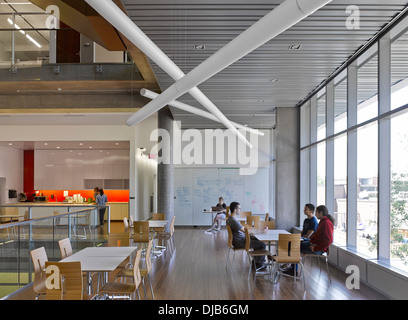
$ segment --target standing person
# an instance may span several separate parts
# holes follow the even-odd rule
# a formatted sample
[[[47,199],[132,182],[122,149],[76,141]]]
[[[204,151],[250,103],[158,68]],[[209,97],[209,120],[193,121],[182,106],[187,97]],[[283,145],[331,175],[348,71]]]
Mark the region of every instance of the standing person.
[[[321,255],[322,253],[327,251],[328,247],[332,244],[333,240],[334,222],[334,218],[329,214],[326,206],[321,205],[316,208],[316,218],[320,220],[317,230],[313,233],[311,237],[301,242],[301,253],[306,254],[312,254]],[[295,265],[293,265],[286,271],[284,271],[285,274],[294,275],[295,269]]]
[[[313,204],[307,203],[304,208],[304,214],[308,217],[304,220],[303,225],[301,236],[304,239],[309,239],[312,235],[317,229],[318,225],[318,221],[314,214],[315,207]]]
[[[226,211],[227,207],[225,203],[223,201],[223,197],[220,197],[219,200],[218,204],[216,206],[218,209],[218,211],[214,219],[213,224],[213,226],[206,232],[209,232],[213,230],[219,233],[221,225],[221,220],[226,218]]]
[[[235,248],[244,248],[245,246],[246,238],[244,228],[236,218],[239,213],[241,209],[239,202],[232,202],[230,205],[230,214],[228,218],[226,223],[231,229],[233,237],[232,243]],[[251,236],[250,243],[250,247],[255,250],[265,250],[266,246],[263,242],[259,241],[255,236]],[[265,256],[258,256],[254,258],[255,262],[255,266],[257,271],[261,270],[266,268],[265,261]]]
[[[99,187],[95,187],[94,190],[94,199],[93,199],[96,204],[96,202],[97,197],[99,194]]]
[[[106,194],[105,195],[103,189],[99,189],[99,195],[97,195],[96,202],[96,204],[100,206],[104,206],[102,209],[102,207],[98,209],[99,211],[99,217],[100,225],[103,226],[104,220],[104,216],[106,209],[106,204],[108,201]]]

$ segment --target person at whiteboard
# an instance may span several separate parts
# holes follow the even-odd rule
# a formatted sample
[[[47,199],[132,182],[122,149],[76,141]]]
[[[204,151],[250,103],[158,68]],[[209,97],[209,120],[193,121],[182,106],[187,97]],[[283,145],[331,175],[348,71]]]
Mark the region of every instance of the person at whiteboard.
[[[97,195],[96,202],[97,205],[100,206],[98,210],[99,212],[99,221],[101,226],[103,226],[104,221],[104,217],[106,209],[106,204],[108,201],[107,195],[105,194],[104,193],[103,189],[99,189],[99,195]]]
[[[244,248],[245,246],[246,239],[244,227],[241,224],[236,218],[237,214],[238,216],[241,209],[240,203],[236,202],[232,202],[230,205],[230,214],[226,222],[226,223],[231,229],[233,237],[232,243],[235,248]],[[250,242],[250,248],[257,250],[266,250],[266,244],[255,237],[255,236],[251,235]],[[265,261],[265,256],[256,256],[254,260],[255,260],[255,266],[257,271],[261,270],[266,268]]]
[[[219,232],[220,230],[221,224],[221,220],[226,218],[226,211],[227,207],[225,203],[224,202],[223,197],[220,197],[219,200],[218,204],[215,206],[217,209],[217,213],[214,219],[212,227],[208,230],[207,231],[209,232],[213,230],[216,232]]]

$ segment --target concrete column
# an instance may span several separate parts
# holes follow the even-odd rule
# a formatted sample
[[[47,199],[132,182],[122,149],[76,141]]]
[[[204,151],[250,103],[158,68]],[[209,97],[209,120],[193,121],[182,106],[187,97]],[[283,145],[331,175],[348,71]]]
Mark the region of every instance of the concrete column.
[[[291,231],[292,228],[300,225],[299,212],[300,208],[299,199],[299,187],[300,181],[299,164],[300,154],[299,156],[300,140],[300,112],[299,108],[276,108],[275,148],[276,161],[275,188],[275,210],[276,228]]]
[[[173,117],[168,107],[166,107],[161,109],[158,113],[158,128],[165,130],[169,133],[170,139],[170,163],[159,163],[157,169],[157,213],[165,213],[165,219],[171,221],[174,214],[174,177],[173,152],[173,143],[172,139],[173,135]],[[159,157],[161,157],[162,150],[159,150]]]

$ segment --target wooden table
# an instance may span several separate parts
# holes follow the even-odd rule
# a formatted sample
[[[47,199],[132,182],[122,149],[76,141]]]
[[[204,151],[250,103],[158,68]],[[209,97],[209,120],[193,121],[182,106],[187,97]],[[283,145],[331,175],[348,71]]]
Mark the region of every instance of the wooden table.
[[[96,272],[105,274],[104,275],[103,279],[106,283],[108,280],[108,273],[113,271],[128,257],[138,248],[135,247],[88,247],[60,261],[63,262],[70,262],[77,261],[81,262],[82,271],[87,273],[87,293],[91,294],[92,289],[92,285],[90,280],[90,276],[91,272]]]
[[[274,242],[278,242],[279,238],[279,234],[289,234],[291,233],[285,230],[275,229],[268,230],[267,233],[265,233],[258,229],[254,229],[252,233],[257,239],[263,242],[267,242],[269,246],[269,251],[271,248],[271,243]]]

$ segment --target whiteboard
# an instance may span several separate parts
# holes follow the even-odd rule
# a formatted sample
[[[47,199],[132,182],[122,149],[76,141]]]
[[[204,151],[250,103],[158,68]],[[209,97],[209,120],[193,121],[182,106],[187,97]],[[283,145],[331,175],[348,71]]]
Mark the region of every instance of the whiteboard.
[[[239,175],[239,169],[221,168],[175,168],[174,190],[174,212],[176,216],[175,224],[187,226],[204,226],[211,225],[212,215],[203,213],[204,209],[209,211],[211,207],[217,205],[219,196],[223,197],[227,207],[233,201],[238,201],[241,205],[242,211],[252,211],[253,214],[265,214],[269,209],[269,168],[259,168],[256,174],[252,175]]]

